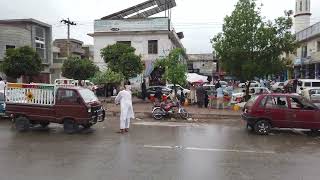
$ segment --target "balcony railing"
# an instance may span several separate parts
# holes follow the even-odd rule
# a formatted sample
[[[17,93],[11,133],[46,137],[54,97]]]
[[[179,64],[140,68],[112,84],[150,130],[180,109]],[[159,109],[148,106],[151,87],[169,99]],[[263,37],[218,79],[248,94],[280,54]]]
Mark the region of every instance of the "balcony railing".
[[[320,22],[317,23],[301,31],[296,33],[296,40],[299,42],[303,41],[318,35],[320,36]]]

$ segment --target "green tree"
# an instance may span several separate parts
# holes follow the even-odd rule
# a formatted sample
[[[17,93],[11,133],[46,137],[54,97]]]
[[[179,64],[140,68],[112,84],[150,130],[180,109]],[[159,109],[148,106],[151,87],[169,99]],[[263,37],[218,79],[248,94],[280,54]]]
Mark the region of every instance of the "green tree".
[[[261,7],[257,7],[255,0],[239,0],[231,16],[225,16],[223,27],[223,32],[215,36],[211,41],[224,70],[231,74],[244,80],[249,80],[258,77],[264,77],[268,75],[279,73],[287,68],[285,59],[281,57],[285,53],[287,54],[292,53],[296,48],[295,38],[290,31],[293,24],[291,16],[293,11],[286,12],[286,16],[277,18],[273,21],[265,21],[261,16]]]
[[[93,62],[88,59],[80,59],[75,57],[71,57],[64,61],[62,68],[62,75],[67,78],[78,80],[86,80],[92,78],[99,69]]]
[[[115,43],[117,44],[107,46],[101,50],[101,56],[107,64],[109,69],[114,72],[121,73],[125,78],[127,80],[131,78],[136,77],[137,75],[142,73],[143,69],[143,64],[141,60],[141,56],[138,56],[134,54],[136,49],[128,45],[120,43]]]
[[[34,49],[28,46],[12,49],[8,49],[5,54],[4,61],[1,68],[6,75],[13,78],[18,78],[22,76],[29,76],[29,81],[32,81],[32,77],[35,76],[39,75],[42,69],[42,63],[41,59]]]
[[[102,85],[103,84],[120,84],[123,79],[124,78],[122,74],[115,72],[110,69],[107,69],[107,70],[100,72],[100,71],[96,73],[94,77],[92,78],[92,82],[96,84]]]
[[[174,84],[174,88],[177,84],[181,85],[185,85],[187,76],[186,77],[187,69],[186,65],[182,62],[184,51],[183,49],[178,48],[172,50],[167,57],[164,58],[157,61],[155,65],[155,67],[160,67],[165,69],[165,73],[163,78],[169,82],[170,83]]]

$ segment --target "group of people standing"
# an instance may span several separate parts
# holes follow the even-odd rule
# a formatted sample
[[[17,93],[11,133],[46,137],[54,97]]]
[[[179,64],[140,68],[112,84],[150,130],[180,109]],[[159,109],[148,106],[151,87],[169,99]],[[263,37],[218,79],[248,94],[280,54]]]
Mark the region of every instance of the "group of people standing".
[[[224,94],[223,89],[219,81],[218,80],[215,84],[214,89],[210,88],[210,90],[207,90],[204,86],[200,85],[196,86],[197,85],[192,85],[190,89],[190,96],[191,104],[197,104],[199,108],[204,108],[202,107],[208,108],[208,106],[211,107],[213,107],[215,103],[214,104],[214,99],[216,99],[216,107],[217,109],[224,108]],[[215,92],[214,90],[215,88]]]

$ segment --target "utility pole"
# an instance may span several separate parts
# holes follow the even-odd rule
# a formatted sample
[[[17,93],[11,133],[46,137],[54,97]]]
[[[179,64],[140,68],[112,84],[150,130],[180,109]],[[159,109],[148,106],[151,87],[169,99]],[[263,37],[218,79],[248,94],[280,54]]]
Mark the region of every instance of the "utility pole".
[[[67,54],[69,58],[70,55],[70,25],[78,25],[74,22],[69,20],[69,18],[66,20],[64,19],[59,22],[66,24],[68,28],[67,33]]]

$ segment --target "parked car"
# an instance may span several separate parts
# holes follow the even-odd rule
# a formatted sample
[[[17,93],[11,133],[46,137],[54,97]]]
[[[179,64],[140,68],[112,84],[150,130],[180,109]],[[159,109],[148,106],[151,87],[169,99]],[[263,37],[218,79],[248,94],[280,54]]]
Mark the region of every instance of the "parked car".
[[[301,96],[292,94],[262,94],[264,95],[255,96],[248,101],[244,107],[244,111],[242,114],[242,118],[246,121],[248,130],[254,130],[255,133],[262,135],[267,135],[272,128],[288,128],[311,129],[312,131],[316,131],[320,129],[320,112],[319,108],[309,101]]]
[[[283,92],[284,90],[284,82],[277,82],[271,86],[271,90],[274,92]]]
[[[301,92],[301,94],[302,96],[309,100],[313,103],[319,107],[320,107],[320,88],[307,88],[305,89]]]
[[[183,93],[186,95],[190,93],[190,90],[182,87],[183,86],[177,85],[176,86],[177,90],[177,94],[180,95],[181,93],[181,87],[183,89]],[[167,84],[166,87],[170,89],[174,89],[174,85],[172,84]]]
[[[251,83],[250,82],[250,87],[260,87],[261,86],[259,82],[257,81],[250,81]],[[245,88],[246,84],[245,83],[241,83],[237,86],[240,88]]]
[[[161,89],[162,94],[167,95],[169,95],[172,90],[172,89],[169,88],[165,86],[149,86],[147,89],[147,97],[154,96],[157,90],[157,89]]]
[[[250,88],[249,93],[249,95],[253,95],[264,94],[270,94],[271,92],[268,88],[264,87],[252,87],[254,88]],[[245,94],[244,89],[243,92],[233,93],[231,99],[231,103],[233,104],[243,102]]]
[[[320,87],[320,80],[312,79],[299,79],[298,82],[297,88],[296,92],[299,94],[301,94],[301,90],[302,91],[306,88],[316,87]]]

